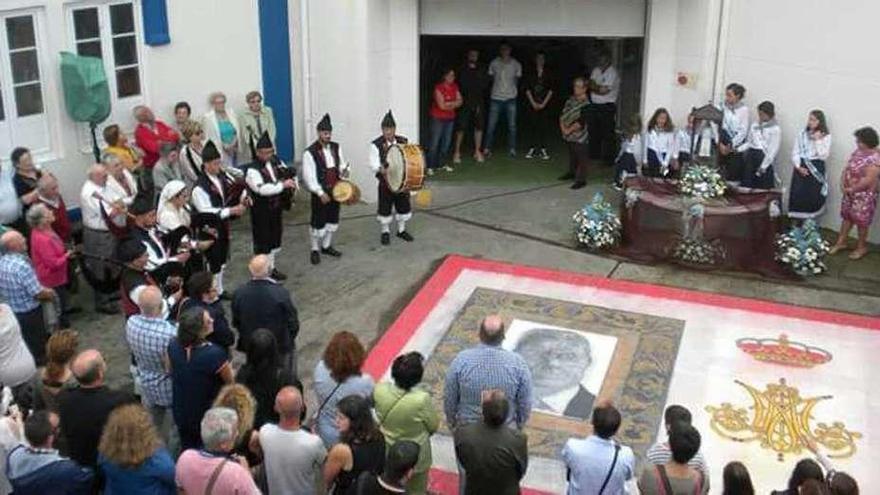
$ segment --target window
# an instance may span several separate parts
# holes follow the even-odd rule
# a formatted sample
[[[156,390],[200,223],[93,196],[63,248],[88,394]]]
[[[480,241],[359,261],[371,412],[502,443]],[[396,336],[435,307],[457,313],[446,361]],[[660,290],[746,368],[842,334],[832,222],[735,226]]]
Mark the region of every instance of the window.
[[[25,146],[36,151],[47,151],[49,146],[48,133],[48,122],[45,114],[44,93],[44,74],[40,46],[41,38],[36,14],[24,12],[0,13],[0,159],[5,159],[15,146]]]
[[[138,36],[134,2],[123,2],[73,9],[72,20],[75,49],[78,55],[102,58],[112,93],[118,99],[140,96],[142,92],[141,85],[141,67],[138,49]]]

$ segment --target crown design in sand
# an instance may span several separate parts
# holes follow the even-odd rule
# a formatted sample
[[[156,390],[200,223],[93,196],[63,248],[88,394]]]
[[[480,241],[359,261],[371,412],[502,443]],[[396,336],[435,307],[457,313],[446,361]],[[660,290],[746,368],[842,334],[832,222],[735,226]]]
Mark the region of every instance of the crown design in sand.
[[[786,334],[782,334],[777,338],[743,338],[736,341],[737,347],[760,361],[802,368],[809,368],[829,362],[832,358],[831,353],[823,349],[798,342],[789,340]]]

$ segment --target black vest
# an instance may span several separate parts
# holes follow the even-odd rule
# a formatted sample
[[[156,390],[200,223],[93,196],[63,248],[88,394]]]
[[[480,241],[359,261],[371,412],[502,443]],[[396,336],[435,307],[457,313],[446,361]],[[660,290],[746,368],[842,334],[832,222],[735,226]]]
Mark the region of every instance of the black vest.
[[[215,183],[208,178],[207,174],[201,174],[198,179],[197,186],[207,193],[209,197],[212,206],[216,208],[221,208],[225,207],[224,200],[228,199],[218,191]],[[223,173],[217,177],[224,190],[224,195],[229,189],[229,184],[225,174]]]
[[[316,177],[319,184],[329,193],[330,187],[326,181],[327,166],[324,159],[323,147],[319,141],[315,141],[307,150],[311,155],[316,166]],[[337,174],[340,168],[339,144],[335,142],[330,142],[329,146],[336,166]]]
[[[371,142],[377,149],[379,154],[380,162],[383,167],[387,167],[386,157],[388,148],[385,146],[386,140],[383,134]],[[407,144],[408,142],[407,138],[399,135],[395,135],[394,137],[396,144]]]

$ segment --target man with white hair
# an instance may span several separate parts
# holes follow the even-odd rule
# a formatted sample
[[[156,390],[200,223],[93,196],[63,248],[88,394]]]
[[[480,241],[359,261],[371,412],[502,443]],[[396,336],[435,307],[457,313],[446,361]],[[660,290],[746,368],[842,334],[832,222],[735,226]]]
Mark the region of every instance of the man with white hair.
[[[209,493],[213,495],[256,495],[261,494],[251,475],[247,461],[244,457],[230,454],[234,448],[237,436],[238,419],[235,410],[223,407],[215,407],[206,412],[201,422],[201,435],[204,446],[203,450],[189,449],[183,452],[177,462],[175,479],[178,488],[182,493],[195,494]]]
[[[138,303],[140,312],[131,316],[126,323],[126,340],[137,366],[142,402],[153,418],[154,423],[168,446],[170,433],[175,432],[171,411],[172,401],[172,382],[171,375],[166,366],[168,345],[176,338],[177,328],[162,315],[165,305],[160,288],[153,286],[146,286],[139,292]]]
[[[52,229],[61,239],[66,244],[71,242],[71,225],[68,215],[65,203],[60,193],[59,183],[56,177],[50,173],[45,173],[37,181],[38,201],[52,211],[55,219],[52,225]]]
[[[6,302],[13,312],[22,330],[25,341],[38,366],[45,363],[45,347],[48,337],[41,301],[54,300],[54,291],[44,287],[38,281],[35,270],[27,256],[27,245],[24,236],[15,230],[9,230],[0,237],[0,243],[3,249],[3,254],[0,258],[0,299]]]
[[[119,267],[111,261],[116,249],[116,233],[124,232],[127,227],[126,206],[108,185],[108,175],[106,167],[102,164],[94,164],[89,168],[88,177],[81,190],[80,200],[83,228],[83,272],[87,280],[94,290],[95,298],[95,309],[99,312],[107,314],[116,314],[120,310],[113,300],[118,290]]]
[[[231,306],[233,326],[239,331],[237,350],[246,352],[250,337],[256,330],[265,328],[271,331],[276,339],[281,360],[280,365],[295,377],[296,372],[295,339],[299,330],[298,312],[293,302],[290,291],[270,277],[271,263],[267,255],[255,255],[248,266],[252,279],[235,291]]]

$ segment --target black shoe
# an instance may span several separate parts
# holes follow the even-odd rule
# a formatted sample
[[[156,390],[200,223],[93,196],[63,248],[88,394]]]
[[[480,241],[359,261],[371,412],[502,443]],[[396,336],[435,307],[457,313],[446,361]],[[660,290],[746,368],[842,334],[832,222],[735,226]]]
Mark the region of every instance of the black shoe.
[[[578,182],[573,183],[570,188],[571,189],[575,190],[580,189],[586,186],[586,183],[582,181],[578,181]]]
[[[411,242],[415,240],[414,239],[412,235],[405,231],[396,234],[397,237],[407,242]]]
[[[566,173],[558,177],[558,180],[563,181],[565,181],[570,180],[574,178],[574,174],[570,173]]]
[[[382,232],[384,233],[381,233],[381,243],[382,245],[386,245],[390,244],[390,233],[386,232]]]
[[[319,251],[312,250],[310,256],[310,261],[312,265],[316,265],[320,263],[321,260]]]
[[[278,269],[273,269],[270,275],[271,278],[277,281],[283,281],[287,279],[287,276],[283,273],[277,270]]]
[[[321,254],[325,254],[333,257],[337,257],[337,258],[342,256],[342,253],[331,246],[330,247],[324,248],[321,249]]]

